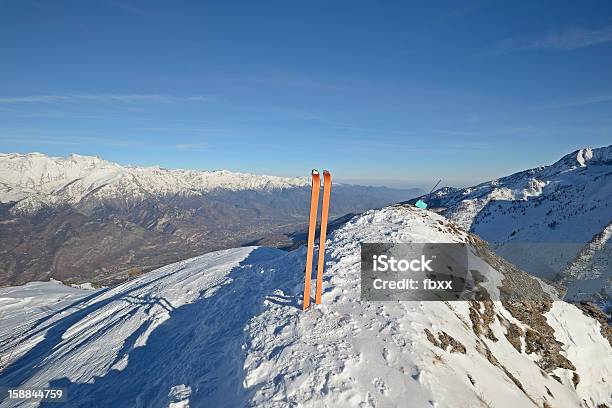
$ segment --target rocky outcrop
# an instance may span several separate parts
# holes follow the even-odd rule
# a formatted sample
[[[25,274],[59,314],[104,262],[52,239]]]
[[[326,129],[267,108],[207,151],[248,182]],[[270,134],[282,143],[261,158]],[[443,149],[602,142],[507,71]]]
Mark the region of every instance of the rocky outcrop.
[[[434,345],[445,351],[450,351],[450,353],[460,353],[465,354],[466,350],[465,346],[451,336],[446,333],[447,332],[442,331],[439,333],[437,338],[429,329],[424,329],[427,339]]]

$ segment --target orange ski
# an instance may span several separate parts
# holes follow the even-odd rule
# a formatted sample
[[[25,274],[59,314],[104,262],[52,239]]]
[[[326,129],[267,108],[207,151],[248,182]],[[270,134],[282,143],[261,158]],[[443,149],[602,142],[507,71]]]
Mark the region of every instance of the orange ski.
[[[320,176],[318,170],[312,170],[311,206],[310,207],[309,226],[308,235],[306,264],[305,269],[305,283],[304,287],[303,310],[308,309],[310,304],[313,255],[316,228],[319,197],[320,181]]]
[[[322,288],[322,283],[324,268],[325,249],[327,228],[331,187],[331,175],[329,171],[325,170],[323,172],[323,194],[322,211],[320,233],[317,272],[316,289],[315,304],[321,304]]]

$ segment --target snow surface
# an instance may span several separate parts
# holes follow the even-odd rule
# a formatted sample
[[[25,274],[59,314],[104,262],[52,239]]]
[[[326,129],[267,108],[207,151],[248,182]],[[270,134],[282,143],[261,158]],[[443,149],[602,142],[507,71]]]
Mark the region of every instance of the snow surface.
[[[323,303],[306,312],[301,311],[305,249],[288,252],[262,247],[237,248],[211,253],[161,268],[117,287],[92,293],[45,282],[0,290],[2,360],[12,358],[0,377],[0,386],[43,387],[66,387],[71,406],[136,407],[164,406],[177,407],[239,406],[302,407],[485,407],[508,408],[542,406],[545,400],[552,407],[592,407],[600,403],[612,404],[612,353],[596,322],[571,305],[558,301],[547,315],[566,356],[576,365],[582,381],[576,391],[568,380],[573,372],[558,369],[562,384],[536,366],[537,356],[519,352],[505,339],[503,320],[525,328],[498,301],[493,304],[498,316],[491,325],[498,342],[476,336],[472,329],[468,302],[360,302],[360,242],[464,242],[469,237],[439,215],[423,210],[399,206],[364,213],[334,232],[328,241]],[[436,334],[443,330],[466,347],[466,353],[452,353],[434,346],[425,336],[425,328]],[[486,346],[505,369],[520,381],[526,392],[520,391],[499,366],[492,365],[481,351]],[[500,285],[501,273],[490,268],[491,284]],[[11,336],[12,328],[27,326]],[[5,400],[0,406],[12,406]]]
[[[295,178],[237,173],[224,170],[213,171],[171,170],[158,167],[140,167],[124,166],[104,160],[98,157],[84,156],[73,154],[65,158],[48,156],[40,153],[12,154],[0,154],[0,203],[19,202],[13,211],[29,212],[45,206],[64,204],[74,204],[89,196],[101,198],[116,198],[127,197],[138,199],[151,194],[182,194],[187,195],[207,193],[216,189],[239,190],[271,190],[306,186],[310,184],[308,178]]]
[[[581,149],[565,156],[552,165],[528,170],[465,189],[441,189],[423,198],[430,206],[446,208],[444,215],[462,227],[478,235],[492,244],[496,252],[532,275],[562,282],[572,282],[569,297],[576,298],[577,291],[583,293],[586,300],[599,291],[610,293],[612,286],[612,276],[609,269],[601,276],[601,268],[586,268],[581,274],[582,283],[574,279],[576,271],[571,269],[571,263],[576,261],[575,257],[608,259],[612,256],[610,244],[597,247],[598,254],[592,254],[593,245],[587,244],[600,238],[612,221],[612,146],[593,149]],[[564,277],[565,270],[573,276]]]
[[[579,396],[594,406],[603,401],[610,398],[610,387],[609,383],[612,376],[610,363],[607,359],[607,366],[593,363],[604,357],[610,356],[610,346],[599,341],[600,335],[600,322],[595,324],[584,317],[581,311],[573,307],[563,307],[564,303],[556,302],[546,316],[548,322],[555,331],[555,338],[565,345],[563,353],[576,367],[580,375],[580,381],[576,388]],[[558,370],[557,374],[563,381],[566,385],[571,385],[571,378],[568,370]],[[596,398],[592,398],[595,393]]]

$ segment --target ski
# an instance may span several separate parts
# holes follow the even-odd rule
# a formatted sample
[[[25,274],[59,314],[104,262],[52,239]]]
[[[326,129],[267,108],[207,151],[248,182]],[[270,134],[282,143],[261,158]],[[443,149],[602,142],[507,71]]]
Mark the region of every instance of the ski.
[[[321,221],[317,270],[316,290],[315,303],[321,305],[322,288],[324,268],[325,249],[327,228],[331,188],[331,175],[329,171],[325,170],[323,172],[323,195],[321,215]]]
[[[317,219],[320,184],[320,176],[318,170],[312,170],[311,199],[309,221],[309,225],[307,247],[307,253],[305,269],[305,278],[303,304],[303,310],[307,310],[310,304],[311,288],[312,268],[314,247]]]

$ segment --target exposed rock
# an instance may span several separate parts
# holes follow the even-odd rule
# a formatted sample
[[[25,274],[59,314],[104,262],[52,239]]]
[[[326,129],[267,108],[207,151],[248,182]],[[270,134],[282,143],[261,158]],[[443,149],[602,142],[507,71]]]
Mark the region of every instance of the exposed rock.
[[[519,353],[523,351],[521,349],[522,347],[521,338],[523,337],[524,333],[520,327],[514,323],[510,323],[510,324],[506,333],[505,336],[510,343]]]
[[[440,347],[440,343],[439,342],[429,329],[425,328],[424,330],[427,338],[429,342],[431,342],[434,346],[439,347]]]
[[[456,353],[456,352],[464,354],[466,353],[466,349],[464,345],[443,331],[438,335],[440,342],[441,346],[445,351],[450,345],[450,353]]]
[[[492,301],[488,300],[489,301],[470,301],[469,317],[472,322],[472,328],[475,334],[480,337],[481,335],[493,341],[498,341],[490,326],[493,322],[495,318],[494,306]]]
[[[438,338],[436,339],[435,335],[428,329],[426,327],[425,332],[427,338],[432,344],[441,349],[445,351],[449,351],[452,353],[460,353],[465,354],[466,350],[465,346],[451,336],[446,333],[447,332],[442,331],[438,334]]]
[[[472,385],[475,385],[475,380],[473,378],[470,374],[467,374],[469,380]]]
[[[547,394],[548,395],[553,398],[554,398],[554,396],[548,387],[545,386],[545,387]]]
[[[580,377],[578,373],[574,372],[573,376],[572,377],[572,382],[575,388],[577,387],[580,381]]]
[[[525,334],[525,352],[528,354],[535,353],[541,357],[537,364],[549,374],[556,368],[562,368],[575,370],[575,366],[565,357],[560,354],[563,344],[555,339],[554,331],[548,324],[544,315],[551,308],[552,302],[535,302],[522,300],[514,302],[509,301],[503,302],[504,307],[518,320],[530,327]]]

